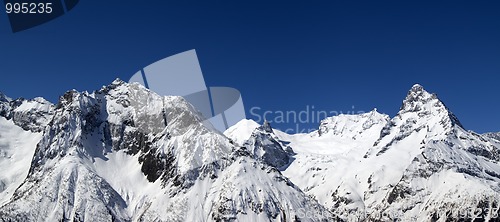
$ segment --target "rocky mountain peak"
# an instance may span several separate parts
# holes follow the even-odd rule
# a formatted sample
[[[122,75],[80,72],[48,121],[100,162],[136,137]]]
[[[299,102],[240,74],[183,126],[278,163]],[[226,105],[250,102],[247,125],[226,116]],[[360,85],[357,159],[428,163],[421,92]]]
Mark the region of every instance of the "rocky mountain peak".
[[[11,100],[11,99],[1,92],[0,93],[0,102],[10,102]]]
[[[408,92],[406,97],[403,101],[402,108],[401,106],[400,112],[411,112],[420,111],[426,108],[428,108],[429,105],[433,106],[434,105],[442,105],[441,103],[435,94],[432,94],[426,91],[421,85],[417,84],[416,84],[412,86],[412,87]]]
[[[59,100],[56,106],[56,108],[60,108],[71,104],[72,102],[73,104],[74,99],[78,94],[79,96],[79,92],[74,89],[68,91],[61,96],[60,95]]]
[[[20,98],[13,100],[6,96],[0,93],[0,116],[2,116],[9,120],[12,120],[15,124],[28,131],[41,132],[43,129],[49,122],[53,114],[54,109],[54,105],[48,101],[40,97],[28,100]]]
[[[441,118],[440,123],[444,124],[448,124],[451,126],[457,125],[464,128],[458,119],[447,107],[438,97],[435,93],[430,93],[424,89],[424,87],[418,84],[414,84],[407,94],[406,98],[404,99],[400,110],[397,116],[401,117],[407,113],[412,113],[419,117],[426,117],[430,118],[434,117]]]
[[[134,83],[128,83],[118,78],[109,84],[110,85],[102,86],[103,87],[99,90],[95,92],[101,94],[105,94],[112,90],[119,88],[121,86],[127,86],[132,84]]]
[[[126,82],[118,78],[117,78],[109,85],[119,85],[126,84]]]
[[[413,85],[411,89],[411,91],[415,91],[416,92],[421,91],[425,91],[422,85],[421,85],[417,83]]]
[[[458,119],[435,94],[427,92],[422,85],[415,84],[409,91],[406,97],[403,101],[401,108],[397,115],[388,122],[382,129],[380,133],[380,138],[375,142],[374,146],[379,146],[380,150],[376,155],[380,155],[395,144],[405,143],[408,138],[416,138],[424,144],[433,140],[442,140],[456,134],[457,130],[456,126],[463,129],[463,127]]]
[[[217,221],[224,220],[255,221],[258,215],[259,220],[276,220],[285,221],[291,218],[304,221],[301,215],[296,213],[303,208],[326,220],[333,216],[315,200],[307,196],[276,169],[291,162],[282,142],[274,134],[269,122],[255,131],[254,143],[248,143],[256,155],[233,155],[237,148],[229,139],[208,126],[198,111],[182,97],[170,96],[163,97],[138,84],[117,80],[94,93],[69,91],[62,96],[57,107],[40,98],[29,100],[18,100],[7,103],[10,119],[0,117],[0,124],[14,124],[30,130],[33,126],[25,123],[37,124],[37,139],[30,148],[32,153],[26,160],[26,164],[32,163],[22,172],[26,176],[10,187],[16,188],[13,199],[5,199],[5,204],[0,205],[0,221],[38,221],[42,220],[59,221],[63,220],[82,221],[200,221]],[[0,152],[4,145],[5,130],[0,128]],[[3,188],[2,180],[6,173],[2,171],[0,175],[0,194]],[[10,162],[0,153],[0,164]],[[203,210],[185,206],[204,206]],[[47,115],[39,110],[48,110]]]
[[[290,162],[292,158],[291,157],[294,153],[291,147],[288,146],[275,135],[271,126],[269,122],[265,121],[263,125],[255,129],[252,134],[250,138],[244,142],[243,146],[250,151],[254,158],[279,169],[286,167]]]
[[[263,124],[261,125],[263,126],[258,127],[259,130],[269,133],[273,133],[273,132],[272,128],[270,124],[266,119]]]

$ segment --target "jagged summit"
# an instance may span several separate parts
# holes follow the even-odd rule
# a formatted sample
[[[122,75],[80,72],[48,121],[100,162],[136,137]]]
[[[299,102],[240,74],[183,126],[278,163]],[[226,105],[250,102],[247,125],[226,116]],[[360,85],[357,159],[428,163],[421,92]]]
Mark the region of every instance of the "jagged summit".
[[[308,220],[296,212],[303,209],[319,216],[318,221],[329,221],[333,215],[313,199],[307,196],[269,163],[284,165],[289,162],[284,150],[273,150],[272,144],[256,142],[260,159],[247,155],[239,155],[235,144],[205,123],[200,113],[181,96],[161,96],[136,83],[128,83],[116,80],[111,84],[91,93],[71,90],[62,95],[57,107],[40,98],[29,100],[21,99],[6,103],[0,101],[0,166],[24,165],[13,175],[10,171],[0,171],[0,221],[200,221],[284,221],[291,217],[304,222]],[[259,131],[273,140],[272,128],[268,125]],[[18,148],[26,143],[26,149]]]
[[[243,145],[252,154],[254,158],[279,169],[286,167],[292,159],[291,157],[294,153],[291,147],[288,146],[275,135],[271,126],[269,122],[265,121],[263,125],[256,128],[252,133],[249,139],[246,140]]]
[[[396,144],[412,143],[405,141],[410,141],[415,138],[423,144],[435,140],[443,140],[454,134],[464,128],[458,119],[435,94],[429,93],[420,84],[415,84],[409,91],[403,102],[400,110],[395,117],[390,120],[383,128],[380,133],[380,138],[374,144],[374,148],[364,156],[369,156],[369,153],[380,155],[384,153]],[[418,147],[409,150],[413,152],[417,151]],[[409,147],[410,146],[400,145],[401,146]]]
[[[10,102],[11,100],[11,99],[1,92],[0,93],[0,102]]]
[[[421,85],[417,83],[413,85],[411,89],[413,91],[420,91],[424,90],[424,87]]]
[[[126,82],[120,79],[121,78],[117,78],[109,85],[121,85],[126,83]]]
[[[286,159],[269,158],[271,152],[275,158],[283,153],[278,141],[287,141],[286,145],[293,148],[294,154],[289,165],[278,169],[295,184],[346,221],[458,221],[456,214],[475,207],[485,213],[479,216],[487,221],[498,221],[492,217],[491,208],[499,206],[500,194],[499,186],[500,182],[500,134],[492,133],[480,135],[463,129],[458,120],[436,95],[428,92],[420,85],[416,84],[408,92],[399,113],[391,119],[386,115],[378,113],[376,109],[367,113],[352,115],[343,114],[326,118],[322,120],[318,131],[310,134],[301,134],[289,135],[282,133],[272,134],[265,131],[268,126],[255,129],[256,122],[244,121],[237,125],[243,129],[234,128],[226,134],[239,139],[235,132],[247,133],[249,129],[254,128],[251,139],[247,141],[246,147],[263,162],[276,163],[284,163]]]
[[[138,89],[140,89],[143,91],[151,91],[139,83],[131,82],[133,83],[126,82],[118,78],[117,78],[109,84],[107,85],[103,85],[100,90],[93,91],[95,92],[93,93],[101,94],[105,94],[109,93],[109,91],[119,88],[122,86],[123,86],[126,88],[133,86]]]
[[[421,85],[417,84],[416,84],[412,86],[412,87],[408,92],[406,97],[403,101],[403,103],[401,107],[401,112],[410,112],[419,111],[425,108],[429,108],[428,105],[430,103],[435,103],[431,105],[442,105],[441,103],[435,94],[432,94],[426,91]]]
[[[400,116],[406,113],[416,113],[419,117],[428,116],[439,116],[443,119],[443,123],[448,123],[452,125],[452,126],[457,125],[463,128],[463,126],[458,119],[438,97],[436,94],[427,92],[421,84],[415,84],[408,92],[406,97],[403,101],[401,108],[397,115]]]
[[[9,120],[13,119],[13,122],[25,130],[36,132],[41,132],[45,126],[49,123],[54,109],[54,105],[48,101],[40,97],[37,97],[33,99],[27,100],[23,98],[19,98],[15,100],[13,100],[8,97],[4,95],[0,95],[0,116],[4,117]]]
[[[273,132],[272,128],[270,124],[266,119],[263,124],[258,129],[268,133],[273,133]]]

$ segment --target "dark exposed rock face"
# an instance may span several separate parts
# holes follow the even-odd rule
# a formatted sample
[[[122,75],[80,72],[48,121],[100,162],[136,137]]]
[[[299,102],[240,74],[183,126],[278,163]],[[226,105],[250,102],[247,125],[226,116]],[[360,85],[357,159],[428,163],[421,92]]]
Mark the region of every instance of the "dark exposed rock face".
[[[401,141],[413,134],[414,132],[427,131],[427,135],[426,138],[444,138],[455,133],[455,126],[462,129],[464,128],[458,119],[435,94],[432,94],[424,90],[422,86],[416,83],[409,91],[401,106],[400,110],[395,117],[390,120],[382,130],[380,134],[380,138],[375,142],[374,146],[381,146],[381,150],[375,155],[379,155],[387,151],[392,145]],[[440,130],[436,130],[436,128],[440,128]]]
[[[488,138],[491,139],[495,140],[499,142],[500,142],[500,132],[496,133],[487,133],[483,134],[483,136]]]
[[[272,155],[277,155],[284,165],[288,160],[288,156],[279,156],[287,151],[269,153],[258,161],[242,147],[238,147],[230,140],[204,123],[201,114],[181,97],[161,97],[137,84],[130,84],[117,80],[110,85],[92,93],[69,91],[63,95],[55,106],[41,99],[29,100],[11,100],[0,94],[0,114],[24,129],[39,133],[41,139],[36,148],[27,177],[21,186],[16,190],[12,199],[0,207],[0,221],[68,221],[196,221],[200,218],[216,220],[233,220],[253,214],[276,220],[284,220],[288,218],[305,219],[296,213],[301,208],[320,216],[312,221],[328,221],[332,215],[314,200],[306,196],[275,168],[265,163],[275,163]],[[191,206],[204,206],[206,210],[190,209]],[[273,130],[268,126],[262,131],[269,134]],[[246,195],[246,200],[234,198]],[[0,183],[0,193],[4,185]],[[260,147],[268,144],[258,143]],[[133,187],[140,183],[142,187]],[[282,143],[275,141],[278,146]]]
[[[42,137],[36,148],[26,180],[18,187],[9,203],[0,206],[0,221],[40,221],[45,219],[83,221],[190,221],[199,218],[216,221],[237,221],[241,218],[258,215],[269,220],[288,221],[310,221],[298,209],[315,215],[314,221],[341,221],[346,218],[353,221],[436,221],[440,220],[455,221],[494,221],[500,198],[500,133],[491,133],[480,135],[464,129],[458,120],[434,94],[427,93],[420,85],[415,85],[408,94],[398,114],[392,119],[375,111],[366,114],[326,118],[314,138],[329,142],[330,138],[360,142],[359,151],[342,146],[347,152],[332,154],[331,160],[322,154],[304,155],[302,160],[288,145],[296,147],[297,137],[288,137],[292,142],[285,142],[278,137],[268,122],[254,130],[249,139],[241,147],[203,123],[203,117],[181,97],[161,97],[138,85],[117,81],[91,94],[68,90],[55,106],[40,98],[29,100],[22,99],[12,100],[0,93],[0,115],[25,130]],[[118,167],[133,166],[138,171],[133,179],[142,180],[146,187],[154,183],[154,194],[143,194],[144,189],[134,193],[114,181],[114,175],[107,175],[96,168],[118,157]],[[298,162],[302,162],[312,174],[313,185],[301,187],[306,191],[314,191],[310,198],[284,175]],[[340,179],[330,190],[314,186]],[[480,211],[477,215],[460,216],[460,212],[470,213],[471,208]],[[312,196],[330,205],[329,213]],[[206,213],[195,218],[180,214],[188,211],[192,214]],[[364,145],[366,132],[374,136]],[[0,194],[8,185],[0,180]],[[308,165],[310,160],[319,165]],[[105,168],[112,172],[117,169]],[[300,178],[299,183],[307,183]],[[323,189],[329,192],[318,193]]]
[[[248,140],[242,145],[248,148],[255,158],[262,161],[267,164],[275,167],[281,169],[287,166],[292,160],[293,150],[278,139],[274,133],[270,124],[266,121],[263,125],[257,128],[252,134],[249,140]]]
[[[49,123],[51,119],[54,114],[54,105],[42,98],[37,98],[30,100],[28,100],[21,98],[14,100],[9,99],[4,95],[0,93],[0,116],[4,117],[9,120],[12,119],[16,125],[20,126],[25,130],[36,132],[41,132]]]

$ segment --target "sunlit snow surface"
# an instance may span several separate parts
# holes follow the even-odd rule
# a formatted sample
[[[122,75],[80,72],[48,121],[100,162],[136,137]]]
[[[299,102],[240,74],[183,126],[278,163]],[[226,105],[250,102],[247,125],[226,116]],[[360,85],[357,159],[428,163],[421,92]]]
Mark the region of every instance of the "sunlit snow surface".
[[[23,182],[27,175],[31,164],[30,164],[37,144],[41,138],[41,133],[34,133],[27,131],[25,131],[21,128],[17,126],[11,121],[6,120],[4,117],[0,117],[0,206],[4,205],[13,195],[16,188]]]
[[[94,93],[70,91],[63,95],[56,106],[42,99],[12,101],[0,94],[0,215],[0,220],[31,221],[292,221],[334,221],[339,218],[346,221],[439,221],[481,218],[487,220],[496,218],[500,197],[500,138],[498,133],[480,135],[464,129],[458,120],[435,95],[427,92],[419,85],[413,86],[404,100],[400,111],[392,118],[375,110],[365,114],[332,116],[323,120],[316,131],[308,134],[287,134],[273,128],[267,123],[260,125],[250,120],[242,120],[222,134],[204,122],[199,112],[181,97],[170,96],[162,97],[137,84],[129,84],[118,80]]]
[[[172,96],[162,97],[137,84],[128,84],[118,80],[94,93],[70,91],[63,95],[51,117],[50,122],[46,127],[42,124],[34,130],[44,129],[42,134],[34,136],[18,127],[10,120],[1,122],[1,136],[12,137],[2,148],[7,151],[6,156],[16,147],[14,133],[21,139],[33,142],[26,145],[27,153],[19,164],[23,167],[22,175],[15,177],[2,172],[8,179],[5,187],[15,192],[12,198],[2,196],[0,208],[0,220],[29,221],[58,221],[63,220],[84,221],[218,221],[222,220],[255,221],[282,221],[294,219],[305,221],[321,221],[333,219],[333,215],[315,200],[307,196],[276,169],[256,160],[222,134],[205,123],[199,112],[182,98]],[[23,116],[30,118],[44,112],[43,107],[25,106],[17,111],[31,114]],[[306,212],[315,217],[304,217]]]
[[[449,218],[473,219],[477,218],[495,219],[500,197],[500,185],[499,145],[497,134],[488,134],[483,136],[464,130],[456,118],[436,96],[426,92],[420,85],[415,85],[408,94],[399,113],[392,119],[375,111],[358,115],[341,115],[328,118],[322,121],[317,131],[307,134],[296,134],[290,135],[274,129],[274,133],[280,139],[287,142],[296,154],[292,163],[282,173],[306,193],[312,195],[322,204],[345,220],[352,221],[379,219],[385,221],[396,219],[407,221],[428,221],[433,219],[443,221]],[[224,133],[237,141],[250,136],[255,124],[250,120],[244,120],[235,125],[244,129],[232,128]]]

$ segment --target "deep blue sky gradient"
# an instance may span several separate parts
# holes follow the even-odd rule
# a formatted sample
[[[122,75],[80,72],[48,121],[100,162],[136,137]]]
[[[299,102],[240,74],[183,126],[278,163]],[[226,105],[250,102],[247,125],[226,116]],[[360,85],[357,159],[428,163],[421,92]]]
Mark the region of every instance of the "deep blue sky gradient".
[[[414,83],[421,83],[429,92],[435,92],[459,118],[466,128],[479,132],[500,131],[500,80],[500,1],[328,1],[324,0],[304,1],[220,1],[100,1],[82,0],[70,13],[45,24],[16,34],[11,32],[5,12],[0,13],[0,90],[9,96],[30,98],[41,96],[55,102],[65,91],[72,89],[92,91],[108,84],[116,78],[127,80],[139,69],[162,58],[191,49],[196,49],[208,86],[227,86],[239,89],[242,94],[247,111],[252,107],[261,107],[261,111],[300,111],[312,106],[317,110],[352,112],[369,111],[375,107],[381,112],[394,116],[407,92]],[[300,129],[317,128],[318,121],[301,125]],[[295,127],[294,123],[272,125],[282,129]]]

